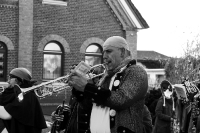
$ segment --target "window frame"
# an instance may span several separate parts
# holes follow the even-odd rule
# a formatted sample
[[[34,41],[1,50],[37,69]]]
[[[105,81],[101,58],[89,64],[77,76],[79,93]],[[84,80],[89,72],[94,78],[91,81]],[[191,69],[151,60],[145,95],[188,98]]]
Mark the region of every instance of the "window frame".
[[[86,57],[85,59],[86,56],[99,57],[101,58],[101,63],[100,64],[104,63],[103,62],[103,50],[102,46],[96,43],[90,43],[92,44],[88,45],[85,51],[85,55],[84,58],[86,62]],[[100,49],[100,53],[99,53],[95,52],[97,53],[93,52],[86,52],[89,47],[93,45],[96,46]],[[95,65],[96,65],[96,64],[95,63]]]
[[[60,76],[63,76],[64,70],[63,71],[64,57],[64,48],[63,47],[59,42],[55,41],[51,41],[49,42],[44,46],[43,53],[43,60],[42,69],[43,67],[42,72],[42,80],[45,81],[54,80],[52,79],[45,79],[43,73],[44,75],[44,55],[46,54],[49,55],[47,54],[52,55],[61,55],[61,63],[60,61],[61,65],[60,70],[61,68]],[[54,43],[58,45],[61,51],[46,50],[44,50],[47,45],[51,43]]]
[[[4,74],[3,75],[2,79],[0,76],[0,83],[2,81],[3,82],[7,81],[7,58],[8,54],[7,56],[8,50],[6,44],[4,42],[0,41],[0,45],[2,45],[4,49],[0,49],[0,53],[3,53],[4,54],[3,63],[3,69],[2,69]]]

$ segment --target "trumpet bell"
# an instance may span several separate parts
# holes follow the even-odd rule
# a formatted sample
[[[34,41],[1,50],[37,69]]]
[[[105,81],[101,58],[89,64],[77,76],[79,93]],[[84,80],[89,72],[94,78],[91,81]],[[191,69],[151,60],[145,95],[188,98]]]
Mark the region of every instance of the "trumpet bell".
[[[4,92],[4,90],[10,85],[6,82],[0,82],[0,94]]]
[[[2,86],[0,86],[0,94],[4,92],[4,87]]]

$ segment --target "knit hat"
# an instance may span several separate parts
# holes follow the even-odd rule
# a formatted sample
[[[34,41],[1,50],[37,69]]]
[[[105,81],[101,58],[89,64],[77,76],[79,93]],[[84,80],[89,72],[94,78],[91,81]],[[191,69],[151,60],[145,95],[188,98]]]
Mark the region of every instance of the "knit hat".
[[[161,89],[164,91],[166,91],[168,88],[171,92],[172,89],[172,86],[168,80],[163,80],[160,85]]]
[[[30,81],[32,77],[30,71],[25,68],[21,68],[23,67],[19,68],[16,68],[12,70],[11,70],[10,74],[20,78],[23,80],[25,80]]]
[[[114,36],[110,37],[104,42],[103,47],[104,50],[107,49],[108,46],[111,46],[119,48],[126,48],[124,49],[129,50],[128,43],[127,42],[123,37],[119,36]]]

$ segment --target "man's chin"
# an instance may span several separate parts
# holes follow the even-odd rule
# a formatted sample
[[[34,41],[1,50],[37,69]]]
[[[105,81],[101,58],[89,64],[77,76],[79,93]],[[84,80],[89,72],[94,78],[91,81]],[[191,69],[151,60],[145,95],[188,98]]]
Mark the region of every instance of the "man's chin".
[[[115,65],[114,65],[110,63],[106,66],[106,68],[109,72],[110,71],[114,70],[116,68]]]

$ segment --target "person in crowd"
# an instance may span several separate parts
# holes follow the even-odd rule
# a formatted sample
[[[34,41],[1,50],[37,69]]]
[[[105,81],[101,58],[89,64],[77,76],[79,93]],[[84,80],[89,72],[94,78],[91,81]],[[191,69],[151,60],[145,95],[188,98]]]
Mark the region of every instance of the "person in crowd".
[[[151,114],[152,122],[153,126],[154,125],[155,119],[156,118],[155,111],[156,106],[159,99],[162,95],[161,90],[160,92],[160,88],[156,89],[155,88],[151,89],[146,97],[145,102],[145,103],[149,110]]]
[[[34,92],[35,91],[32,91],[24,95],[23,101],[19,101],[18,96],[21,91],[21,89],[25,88],[30,87],[35,83],[31,80],[32,78],[31,73],[25,68],[15,68],[9,73],[8,82],[9,85],[1,95],[0,98],[0,118],[2,119],[6,129],[9,133],[41,133],[43,128],[47,128],[44,116],[39,102]]]
[[[199,104],[199,97],[197,97],[195,98],[196,93],[198,96],[199,88],[197,83],[197,85],[193,84],[195,83],[189,82],[188,78],[183,78],[183,80],[181,84],[178,84],[174,85],[176,90],[177,89],[178,89],[177,94],[179,95],[179,99],[177,101],[177,108],[178,112],[177,115],[180,122],[180,133],[195,133],[199,132],[199,122],[198,118],[199,112],[198,114]],[[186,95],[183,95],[184,90],[187,92]],[[193,91],[190,91],[191,90]]]
[[[58,106],[55,111],[52,112],[51,117],[51,118],[53,122],[51,129],[51,133],[55,133],[64,132],[66,129],[67,124],[70,117],[70,107],[69,105],[64,103],[66,101],[63,101],[63,104]]]
[[[174,92],[173,94],[172,86],[169,81],[165,80],[163,82],[162,80],[160,87],[162,94],[162,95],[159,99],[157,103],[155,111],[156,115],[156,119],[155,122],[154,129],[153,133],[173,133],[173,123],[176,117],[175,114],[175,110],[173,110],[173,108],[175,109],[175,103],[176,99],[172,97],[175,97]]]
[[[148,80],[146,71],[140,65],[136,65],[136,61],[131,59],[130,53],[127,42],[123,37],[117,36],[112,36],[105,41],[103,45],[103,58],[107,71],[96,85],[89,82],[86,76],[80,74],[73,70],[72,69],[72,74],[69,79],[69,83],[73,88],[72,92],[74,97],[73,98],[75,102],[72,101],[74,106],[72,106],[71,119],[69,120],[67,132],[72,133],[81,133],[83,132],[92,133],[143,133],[143,112],[145,97],[148,87]]]

